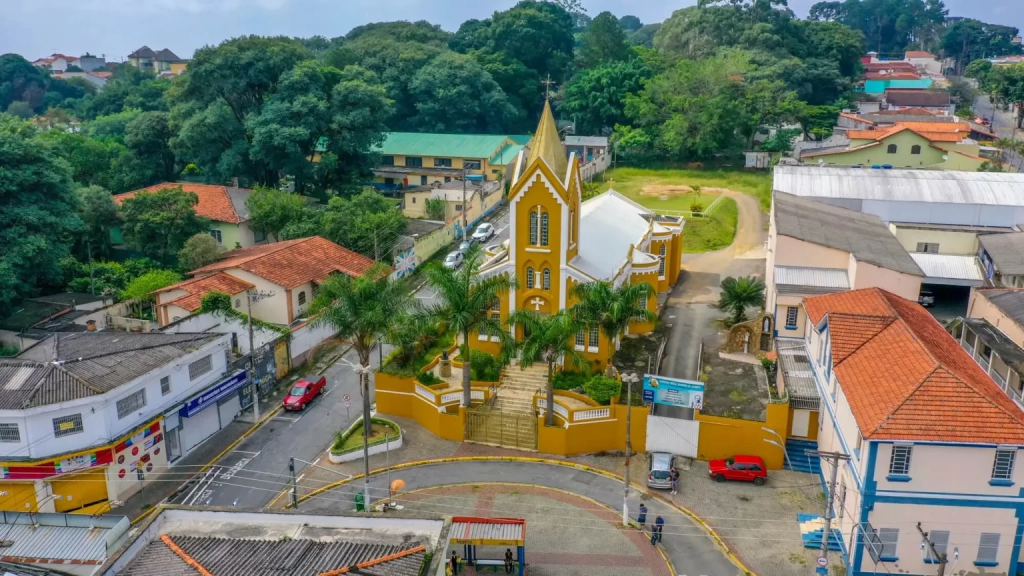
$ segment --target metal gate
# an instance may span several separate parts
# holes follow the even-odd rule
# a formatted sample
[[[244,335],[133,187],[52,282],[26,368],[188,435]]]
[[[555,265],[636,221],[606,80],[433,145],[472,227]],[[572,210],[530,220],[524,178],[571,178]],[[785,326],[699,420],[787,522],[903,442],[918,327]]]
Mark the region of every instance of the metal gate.
[[[533,451],[537,451],[537,417],[527,413],[513,413],[490,410],[485,408],[481,410],[474,410],[467,413],[466,430],[465,440],[469,441],[499,446]]]

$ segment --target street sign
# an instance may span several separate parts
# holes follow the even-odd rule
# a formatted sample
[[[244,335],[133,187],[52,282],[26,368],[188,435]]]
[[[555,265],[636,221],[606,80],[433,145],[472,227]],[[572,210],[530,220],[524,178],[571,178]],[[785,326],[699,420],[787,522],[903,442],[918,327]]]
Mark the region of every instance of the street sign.
[[[346,399],[344,403],[344,406],[347,408],[351,407],[350,406],[350,401]]]
[[[827,576],[828,572],[828,571],[827,567],[822,567],[818,566],[820,567],[816,567],[816,574],[823,576]]]
[[[820,557],[818,558],[817,559],[817,565],[821,567],[827,567],[828,561],[826,557]]]
[[[350,402],[350,398],[349,394],[344,394],[343,396],[343,400],[346,402]]]

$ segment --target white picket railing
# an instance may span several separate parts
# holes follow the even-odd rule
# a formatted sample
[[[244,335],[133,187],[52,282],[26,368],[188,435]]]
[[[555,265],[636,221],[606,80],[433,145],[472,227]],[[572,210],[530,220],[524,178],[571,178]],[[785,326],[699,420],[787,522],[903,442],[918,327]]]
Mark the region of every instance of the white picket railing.
[[[610,418],[611,414],[610,408],[596,408],[582,411],[577,411],[573,413],[573,421],[577,422],[580,421]]]
[[[430,390],[420,384],[416,384],[415,390],[416,394],[427,400],[431,403],[435,403],[435,394]]]
[[[457,402],[461,401],[462,395],[462,391],[445,393],[441,397],[441,404],[447,404],[453,402]]]
[[[485,400],[485,392],[482,390],[471,390],[471,399],[476,400]]]
[[[569,417],[569,413],[567,408],[556,402],[554,405],[554,412],[568,422],[570,418]],[[546,399],[538,399],[537,402],[539,408],[546,411],[547,404]]]

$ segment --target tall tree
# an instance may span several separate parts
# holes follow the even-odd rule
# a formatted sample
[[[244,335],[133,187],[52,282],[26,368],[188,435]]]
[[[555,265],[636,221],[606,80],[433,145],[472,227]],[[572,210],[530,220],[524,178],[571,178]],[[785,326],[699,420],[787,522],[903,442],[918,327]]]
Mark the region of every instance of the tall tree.
[[[1024,127],[1024,64],[1017,64],[1010,66],[995,67],[989,75],[989,84],[996,100],[1007,106],[1015,105],[1017,113],[1015,123],[1018,128]]]
[[[0,115],[0,221],[0,301],[0,313],[9,312],[13,301],[31,295],[41,287],[58,286],[64,281],[60,262],[68,255],[71,235],[81,229],[82,224],[76,213],[76,200],[68,167],[51,149],[35,137],[36,131],[31,125],[10,116]]]
[[[657,315],[647,308],[649,300],[657,294],[650,284],[644,283],[615,287],[609,282],[600,282],[578,283],[573,285],[568,295],[577,301],[569,310],[575,319],[586,328],[597,327],[614,346],[631,324],[639,322],[650,323],[657,320]]]
[[[633,33],[643,27],[641,20],[637,16],[631,15],[626,15],[619,18],[619,24],[622,29]]]
[[[625,34],[617,19],[611,12],[605,11],[595,17],[588,28],[583,32],[578,53],[580,64],[583,68],[592,68],[604,63],[621,61],[627,59],[629,55]]]
[[[208,233],[201,232],[194,235],[187,240],[178,254],[178,262],[183,270],[188,271],[199,269],[215,261],[222,250],[216,239]]]
[[[606,128],[610,128],[628,121],[624,111],[627,96],[638,94],[643,87],[643,82],[653,76],[654,72],[638,58],[623,62],[610,62],[581,72],[566,86],[564,101],[559,111],[575,122],[578,134],[600,134]]]
[[[148,256],[167,265],[182,247],[189,237],[209,229],[209,220],[196,215],[194,207],[199,201],[195,193],[183,191],[181,187],[162,189],[156,192],[140,193],[123,201],[121,205],[122,230],[126,241]]]
[[[478,275],[482,262],[482,253],[477,245],[469,251],[462,267],[454,270],[435,265],[427,268],[426,273],[427,282],[437,294],[439,302],[426,310],[428,315],[444,323],[461,338],[460,356],[463,362],[463,396],[462,405],[468,408],[471,404],[471,362],[469,345],[471,333],[491,334],[506,342],[507,333],[498,319],[492,317],[492,307],[495,301],[516,287],[515,279],[505,275],[492,275],[482,278]]]
[[[552,315],[543,315],[535,311],[520,309],[510,315],[508,321],[512,326],[522,326],[525,334],[523,340],[516,345],[519,353],[520,365],[524,368],[539,363],[547,364],[546,406],[546,426],[554,426],[554,394],[553,389],[554,367],[560,360],[579,369],[586,369],[589,365],[585,356],[575,348],[575,336],[584,326],[566,310],[562,310]]]
[[[509,102],[504,92],[489,74],[471,57],[449,51],[439,56],[418,71],[409,85],[409,93],[416,103],[416,114],[408,121],[412,127],[422,132],[463,133],[499,133],[509,131],[520,122],[520,111]]]
[[[717,306],[720,310],[731,312],[730,323],[734,324],[746,321],[746,309],[755,306],[762,306],[764,302],[764,283],[760,279],[748,276],[738,278],[728,277],[721,282],[722,291]]]
[[[329,328],[337,332],[337,336],[349,342],[357,354],[359,361],[359,384],[363,407],[364,451],[364,464],[366,471],[364,483],[365,502],[370,502],[369,485],[369,461],[368,446],[371,427],[370,394],[371,352],[386,337],[396,320],[413,306],[406,284],[390,279],[390,268],[376,267],[365,272],[363,276],[353,278],[343,274],[331,275],[321,283],[309,311],[312,326]]]
[[[326,209],[322,211],[318,229],[318,233],[333,242],[376,260],[388,257],[396,243],[399,235],[405,231],[406,222],[402,212],[375,190],[367,189],[349,199],[338,197],[331,197]]]
[[[1021,44],[1014,44],[1014,38],[1018,37],[1018,28],[1007,26],[988,24],[972,19],[966,18],[953,23],[948,27],[942,39],[942,47],[944,54],[957,60],[956,70],[961,73],[971,61],[983,58],[1022,53]]]
[[[291,224],[309,217],[308,210],[310,210],[308,203],[302,196],[267,187],[257,187],[248,197],[245,203],[250,215],[250,223],[252,227],[263,231],[275,241],[282,240],[282,232]]]
[[[176,166],[176,157],[170,146],[170,141],[174,134],[166,112],[152,111],[141,113],[128,123],[125,130],[125,145],[143,165],[151,167],[152,173],[151,181],[174,181],[179,172]]]
[[[110,227],[118,225],[117,209],[109,191],[99,186],[83,186],[76,190],[79,217],[84,224],[76,240],[75,252],[81,260],[104,258],[110,254]]]

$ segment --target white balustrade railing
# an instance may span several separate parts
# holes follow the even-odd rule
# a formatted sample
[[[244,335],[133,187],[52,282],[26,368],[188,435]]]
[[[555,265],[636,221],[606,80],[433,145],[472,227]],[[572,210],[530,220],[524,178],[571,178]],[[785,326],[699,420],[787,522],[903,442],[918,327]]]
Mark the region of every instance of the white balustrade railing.
[[[420,384],[416,384],[415,390],[416,394],[427,400],[433,404],[435,401],[435,396],[433,392]]]
[[[610,408],[596,408],[587,410],[577,411],[573,413],[573,421],[582,421],[600,419],[610,418],[611,414]]]
[[[474,400],[484,400],[485,398],[485,392],[482,390],[471,390],[471,398]]]
[[[441,396],[441,404],[447,404],[453,402],[458,402],[462,399],[462,394],[461,390],[456,392],[452,392],[446,393]]]

